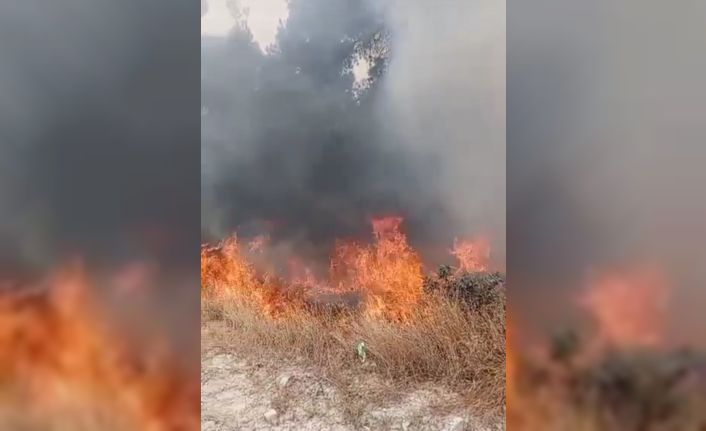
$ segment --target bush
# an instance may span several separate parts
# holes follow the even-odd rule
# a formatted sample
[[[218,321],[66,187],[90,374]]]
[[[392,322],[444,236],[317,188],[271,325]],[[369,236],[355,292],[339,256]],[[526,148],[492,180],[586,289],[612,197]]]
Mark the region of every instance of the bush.
[[[563,332],[552,339],[546,361],[523,361],[522,366],[519,399],[521,403],[515,402],[513,415],[525,418],[525,423],[515,428],[525,430],[541,428],[561,430],[579,427],[586,430],[655,431],[678,431],[687,430],[702,431],[706,428],[706,358],[702,355],[687,351],[615,348],[597,352],[589,345],[583,345],[574,332]],[[536,415],[538,411],[554,412],[546,416]]]
[[[498,272],[491,273],[481,272],[454,272],[450,266],[441,266],[436,274],[429,276],[425,279],[425,292],[440,295],[450,300],[460,302],[473,311],[482,310],[494,304],[505,304],[505,280],[504,275]]]

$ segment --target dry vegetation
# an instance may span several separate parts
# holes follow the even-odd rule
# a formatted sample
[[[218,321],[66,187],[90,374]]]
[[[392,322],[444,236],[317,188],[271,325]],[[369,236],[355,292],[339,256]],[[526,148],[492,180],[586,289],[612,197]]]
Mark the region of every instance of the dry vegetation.
[[[582,350],[582,343],[574,333],[567,333],[554,338],[548,350],[549,356],[541,359],[526,357],[518,359],[517,381],[513,382],[508,397],[508,424],[512,429],[525,430],[541,429],[562,431],[566,430],[605,431],[706,431],[706,361],[703,355],[690,351],[664,351],[656,349],[630,349],[620,348],[602,352],[597,356],[587,358]]]
[[[439,385],[462,395],[463,406],[446,406],[450,408],[472,408],[480,415],[495,417],[503,414],[505,399],[505,303],[503,279],[499,274],[471,273],[453,274],[449,267],[442,267],[439,273],[426,277],[422,299],[404,320],[373,318],[355,307],[297,307],[296,312],[282,313],[280,317],[268,316],[260,307],[237,295],[217,296],[215,286],[203,286],[202,305],[203,322],[221,322],[223,328],[219,333],[222,343],[240,354],[256,358],[272,358],[277,361],[288,360],[314,367],[328,380],[335,383],[340,392],[352,395],[344,404],[354,420],[354,409],[394,397],[410,387],[427,384]],[[372,376],[384,384],[366,386],[364,392],[359,389],[361,379]]]

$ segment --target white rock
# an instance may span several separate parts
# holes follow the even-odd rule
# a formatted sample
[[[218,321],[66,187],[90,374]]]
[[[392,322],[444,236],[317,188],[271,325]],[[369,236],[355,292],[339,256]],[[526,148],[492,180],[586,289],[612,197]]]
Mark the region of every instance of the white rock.
[[[463,418],[459,417],[454,417],[450,419],[448,423],[444,429],[444,431],[463,431],[465,427],[465,422]]]
[[[216,422],[208,420],[203,422],[202,421],[201,430],[204,431],[211,431],[216,430],[217,426]]]
[[[267,422],[271,424],[275,424],[277,422],[278,416],[278,412],[274,409],[269,409],[269,410],[265,412],[264,417]]]
[[[233,362],[233,357],[230,355],[225,354],[221,355],[218,355],[212,358],[210,366],[214,368],[221,369],[229,368]]]
[[[283,374],[285,375],[280,376],[278,380],[278,385],[281,389],[282,388],[286,387],[290,380],[291,380],[291,376],[287,374]]]

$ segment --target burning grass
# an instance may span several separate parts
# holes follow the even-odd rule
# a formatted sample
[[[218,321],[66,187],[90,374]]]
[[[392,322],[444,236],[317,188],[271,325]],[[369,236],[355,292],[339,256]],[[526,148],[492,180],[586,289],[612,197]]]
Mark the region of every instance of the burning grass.
[[[655,269],[641,267],[625,271],[605,273],[594,278],[580,301],[595,323],[594,332],[565,331],[553,337],[543,346],[526,346],[520,351],[513,330],[508,339],[508,426],[516,430],[655,431],[702,431],[706,429],[706,356],[694,350],[670,346],[664,332],[670,289],[665,277]]]
[[[332,259],[329,277],[324,280],[311,277],[303,284],[257,271],[235,239],[230,239],[217,246],[202,248],[202,321],[223,321],[225,329],[222,333],[226,345],[242,354],[300,361],[317,368],[331,380],[346,386],[363,374],[378,377],[388,382],[386,396],[410,385],[430,383],[441,385],[465,396],[466,407],[475,407],[479,413],[502,414],[505,397],[505,312],[504,281],[501,275],[465,271],[443,266],[437,274],[424,274],[419,256],[407,243],[399,228],[401,219],[374,223],[374,241],[371,245],[339,244]],[[367,402],[374,402],[374,391],[366,391]]]
[[[79,266],[63,269],[36,286],[21,286],[0,290],[0,423],[3,429],[24,430],[52,430],[161,431],[194,430],[198,428],[198,390],[193,379],[179,367],[166,349],[156,348],[155,344],[135,346],[118,331],[107,310],[101,307],[89,288],[89,281]]]

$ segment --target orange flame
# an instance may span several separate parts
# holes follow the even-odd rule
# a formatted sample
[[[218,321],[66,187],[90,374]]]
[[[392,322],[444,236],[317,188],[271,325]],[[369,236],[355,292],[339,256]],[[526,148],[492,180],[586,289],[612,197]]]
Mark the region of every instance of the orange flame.
[[[513,429],[532,429],[532,427],[527,427],[531,410],[526,404],[525,395],[519,388],[518,380],[522,372],[519,359],[518,336],[517,326],[510,321],[510,315],[506,315],[506,377],[506,419],[509,426]]]
[[[373,218],[371,221],[372,226],[374,235],[376,239],[380,239],[397,235],[400,235],[400,228],[403,221],[403,217],[391,216],[384,216],[386,217]]]
[[[509,320],[506,323],[506,394],[508,398],[512,397],[515,393],[516,389],[518,367],[516,349],[515,343],[517,342],[515,328]]]
[[[320,288],[322,284],[316,277],[312,269],[304,264],[303,261],[295,257],[289,259],[290,284],[306,289],[313,289]]]
[[[285,285],[272,275],[266,274],[260,277],[254,267],[246,258],[241,251],[237,236],[234,235],[214,247],[203,246],[201,252],[201,279],[202,287],[207,293],[220,298],[229,298],[243,301],[263,310],[268,316],[275,317],[287,313],[301,306],[301,285]]]
[[[353,244],[340,245],[332,263],[332,267],[347,268],[346,275],[338,284],[344,286],[348,285],[347,289],[361,291],[366,299],[366,314],[371,317],[385,317],[403,321],[411,316],[415,306],[421,299],[423,291],[423,275],[421,258],[415,250],[411,248],[400,228],[402,221],[401,217],[385,217],[372,220],[375,243],[366,247]]]
[[[423,269],[420,255],[408,244],[406,235],[401,231],[402,217],[383,217],[372,220],[374,242],[368,246],[350,242],[339,242],[331,259],[328,280],[317,279],[311,270],[297,258],[289,259],[290,279],[286,281],[267,273],[261,276],[241,251],[237,238],[233,236],[214,247],[203,246],[201,254],[202,287],[207,293],[222,296],[236,296],[241,299],[245,298],[271,316],[280,315],[284,311],[306,306],[307,296],[311,296],[314,290],[331,290],[339,292],[358,292],[365,301],[365,314],[370,317],[404,320],[410,316],[415,306],[421,299],[423,291]]]
[[[79,265],[60,271],[47,280],[48,288],[37,291],[26,288],[0,292],[0,380],[14,389],[13,395],[22,406],[27,408],[27,414],[40,420],[67,409],[83,414],[105,412],[110,416],[111,429],[151,431],[196,430],[199,425],[196,378],[190,379],[175,366],[170,365],[171,359],[166,351],[152,349],[146,354],[128,343],[116,330],[106,318],[107,314],[90,295],[88,280]]]
[[[667,314],[670,290],[663,274],[653,268],[640,268],[621,273],[603,273],[595,279],[581,300],[581,304],[587,309],[598,325],[598,343],[625,347],[656,347],[662,343]]]
[[[468,240],[461,240],[455,239],[453,249],[449,252],[456,257],[459,263],[458,272],[480,272],[487,271],[489,267],[490,255],[490,245],[488,241],[482,237],[474,241]]]
[[[595,335],[576,351],[570,362],[557,363],[550,357],[548,346],[541,344],[527,345],[529,334],[518,332],[519,328],[508,323],[506,359],[507,367],[507,422],[509,428],[521,430],[552,429],[576,429],[582,427],[564,421],[577,420],[587,424],[588,429],[600,429],[589,411],[579,404],[574,404],[576,400],[571,391],[581,389],[576,384],[576,373],[581,373],[600,363],[607,350],[640,348],[659,349],[664,347],[666,323],[671,287],[664,273],[655,267],[643,265],[620,270],[602,271],[589,280],[588,287],[579,299],[579,303],[595,323]],[[518,336],[524,337],[522,346],[517,341]]]

